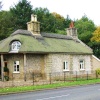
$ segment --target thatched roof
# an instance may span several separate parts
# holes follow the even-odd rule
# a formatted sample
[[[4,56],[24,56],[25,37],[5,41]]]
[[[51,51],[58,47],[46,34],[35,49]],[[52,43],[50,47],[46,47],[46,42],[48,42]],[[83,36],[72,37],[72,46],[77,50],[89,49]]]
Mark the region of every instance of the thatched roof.
[[[13,34],[12,32],[11,36],[18,34],[27,35],[33,36],[32,35],[32,33],[30,31],[21,29],[16,30]]]
[[[87,46],[82,44],[78,41],[79,42],[74,41],[72,37],[69,37],[65,35],[54,34],[50,33],[41,33],[41,35],[34,35],[30,32],[26,30],[18,30],[16,31],[9,36],[9,37],[1,41],[0,42],[0,52],[3,53],[9,53],[10,51],[10,45],[12,41],[17,40],[21,42],[21,46],[18,52],[19,53],[64,53],[79,54],[92,54],[92,50],[88,47]]]

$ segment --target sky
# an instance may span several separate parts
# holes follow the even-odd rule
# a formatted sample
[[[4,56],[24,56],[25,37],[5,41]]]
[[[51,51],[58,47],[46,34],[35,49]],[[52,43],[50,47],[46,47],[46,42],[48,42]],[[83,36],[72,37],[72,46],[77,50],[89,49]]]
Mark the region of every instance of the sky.
[[[89,18],[89,19],[93,21],[96,26],[100,26],[100,0],[27,0],[30,1],[32,6],[33,6],[33,9],[37,7],[47,8],[50,12],[55,12],[61,15],[66,18],[67,15],[69,15],[69,16],[72,20],[77,19],[83,18],[81,17],[85,15]],[[14,4],[17,4],[19,0],[0,0],[1,1],[2,1],[3,6],[2,10],[9,10],[10,7],[14,6]]]

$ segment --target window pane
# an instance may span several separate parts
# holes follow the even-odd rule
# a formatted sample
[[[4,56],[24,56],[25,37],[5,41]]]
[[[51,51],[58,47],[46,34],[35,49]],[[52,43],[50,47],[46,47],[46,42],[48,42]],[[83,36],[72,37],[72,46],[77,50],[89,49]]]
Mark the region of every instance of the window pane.
[[[14,71],[16,71],[16,65],[14,65]]]
[[[17,45],[17,49],[21,48],[20,47],[20,45]]]
[[[14,61],[14,70],[15,72],[19,72],[19,61]]]
[[[66,69],[68,69],[67,62],[65,62]]]
[[[81,68],[81,63],[80,65],[80,70]]]
[[[21,45],[22,44],[18,41],[14,41],[11,46],[12,50],[19,50],[19,49]]]
[[[65,68],[65,61],[64,63],[64,70]]]
[[[82,60],[80,60],[80,69],[84,69],[84,61]]]
[[[19,71],[19,65],[17,65],[17,71]]]
[[[64,70],[67,70],[68,68],[66,60],[64,63]]]

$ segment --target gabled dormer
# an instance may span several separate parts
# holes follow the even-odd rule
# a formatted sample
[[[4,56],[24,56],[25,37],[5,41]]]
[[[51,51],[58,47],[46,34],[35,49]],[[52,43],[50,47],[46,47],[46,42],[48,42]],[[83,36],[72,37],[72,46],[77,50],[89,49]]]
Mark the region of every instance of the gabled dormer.
[[[21,46],[21,42],[17,40],[15,40],[10,43],[11,48],[10,46],[10,52],[17,53],[19,50]]]

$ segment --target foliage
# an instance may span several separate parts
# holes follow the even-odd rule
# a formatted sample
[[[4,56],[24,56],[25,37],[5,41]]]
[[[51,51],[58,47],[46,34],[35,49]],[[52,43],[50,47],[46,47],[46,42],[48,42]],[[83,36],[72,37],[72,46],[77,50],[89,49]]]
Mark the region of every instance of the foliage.
[[[9,70],[7,66],[5,66],[4,69],[4,77],[6,81],[9,81]]]
[[[0,40],[1,40],[9,36],[14,30],[12,20],[11,15],[9,11],[1,11],[0,14],[0,24],[1,22],[0,27]]]
[[[96,72],[97,78],[99,74],[100,76],[100,68],[98,68],[97,70],[96,68]]]
[[[9,81],[9,76],[4,76],[5,80],[8,81]]]
[[[95,31],[93,33],[93,37],[91,39],[91,43],[90,47],[93,49],[94,55],[98,57],[100,60],[100,27],[97,27]]]
[[[42,77],[43,75],[40,70],[34,70],[32,73],[32,77],[34,82],[38,82]]]
[[[30,21],[31,14],[33,13],[32,6],[33,5],[29,4],[31,3],[26,0],[22,0],[18,2],[19,3],[13,6],[15,7],[10,8],[10,11],[14,20],[14,24],[15,22],[14,26],[15,30],[20,29],[27,29],[27,27],[26,23]]]
[[[59,30],[64,31],[64,20],[65,22],[64,16],[63,18],[60,14],[54,13],[50,13],[48,9],[47,8],[43,8],[39,7],[41,8],[35,8],[33,11],[33,13],[37,15],[38,17],[38,21],[41,22],[40,25],[40,30],[43,32],[49,32],[52,33],[50,32],[57,33],[58,31]],[[63,34],[62,31],[61,34]]]
[[[54,28],[55,24],[54,26],[55,20],[54,16],[52,16],[47,8],[43,8],[39,7],[41,8],[35,8],[33,11],[33,13],[37,15],[39,17],[37,18],[40,23],[40,30],[43,32],[55,32],[55,26]]]
[[[4,72],[9,72],[9,70],[7,66],[4,67]]]
[[[100,30],[99,26],[96,30],[96,27],[92,20],[90,20],[85,14],[80,20],[76,20],[75,22],[75,26],[78,30],[78,36],[80,40],[81,40],[86,44],[92,48],[93,50],[94,55],[98,57],[99,59],[100,57],[100,41],[99,43],[100,39],[100,35],[99,30],[100,32],[99,28]]]
[[[98,43],[100,42],[100,26],[98,27],[97,27],[93,34],[93,38],[92,36],[91,41],[94,41]]]
[[[64,26],[65,28],[69,28],[69,26],[72,20],[71,19],[68,14],[66,18],[65,17]]]
[[[42,77],[42,74],[40,70],[35,70],[32,72],[32,76],[35,77]]]
[[[57,35],[58,34],[61,34],[66,35],[67,34],[65,30],[56,30]]]
[[[54,22],[55,26],[55,29],[58,30],[64,30],[64,17],[63,17],[59,14],[58,14],[55,12],[52,13],[52,14],[55,18],[55,24]]]
[[[100,59],[100,43],[93,41],[91,41],[90,46],[93,50],[94,55]]]
[[[95,25],[92,20],[90,20],[85,14],[80,20],[76,20],[75,22],[75,26],[78,30],[78,36],[80,40],[81,40],[88,45],[89,45],[90,40],[92,36],[92,32],[93,33],[95,29]]]

